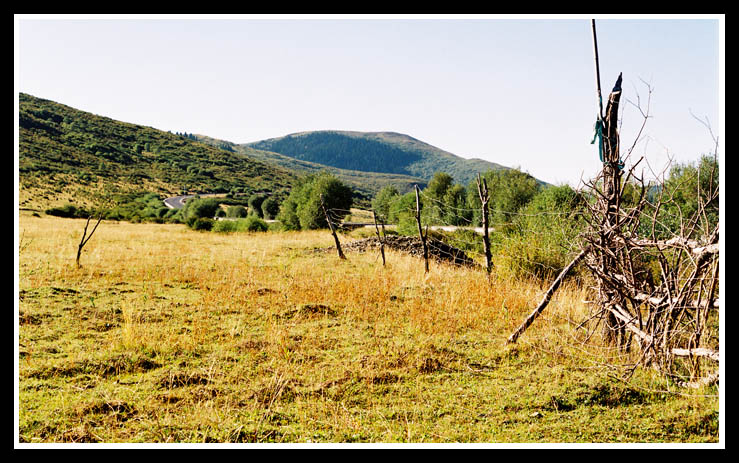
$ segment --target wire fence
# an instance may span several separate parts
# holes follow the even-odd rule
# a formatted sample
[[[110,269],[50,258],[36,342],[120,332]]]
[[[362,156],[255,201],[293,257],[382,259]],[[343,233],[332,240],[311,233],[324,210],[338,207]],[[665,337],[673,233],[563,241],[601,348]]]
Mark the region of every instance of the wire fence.
[[[525,246],[526,252],[509,252],[498,255],[516,267],[515,272],[532,278],[540,278],[560,271],[568,256],[578,253],[578,243],[567,230],[560,226],[562,219],[575,219],[584,212],[576,208],[576,201],[573,197],[568,204],[560,205],[561,210],[544,210],[529,212],[524,210],[512,211],[491,207],[488,212],[489,216],[505,217],[509,220],[498,220],[490,227],[491,245],[496,252],[515,248],[519,251]],[[395,216],[405,218],[407,228],[405,232],[411,236],[418,236],[415,222],[411,233],[410,224],[414,222],[416,213],[420,212],[421,229],[446,232],[441,235],[432,234],[427,244],[432,254],[444,253],[444,249],[440,248],[436,239],[458,249],[475,262],[485,262],[485,256],[483,250],[482,229],[474,218],[481,216],[481,208],[450,204],[432,196],[425,191],[419,190],[419,199],[422,211],[417,211],[415,202],[399,207],[403,197],[399,195],[388,201],[388,208],[393,210]],[[339,228],[346,217],[351,215],[355,211],[339,208],[329,208],[326,217]],[[536,256],[548,256],[554,253],[560,255],[560,262],[557,266]],[[384,225],[398,227],[398,223],[388,224],[386,216],[376,213],[378,229]],[[527,219],[539,219],[541,228],[528,227],[521,222]],[[365,225],[374,228],[373,220]],[[525,226],[525,237],[521,236]]]

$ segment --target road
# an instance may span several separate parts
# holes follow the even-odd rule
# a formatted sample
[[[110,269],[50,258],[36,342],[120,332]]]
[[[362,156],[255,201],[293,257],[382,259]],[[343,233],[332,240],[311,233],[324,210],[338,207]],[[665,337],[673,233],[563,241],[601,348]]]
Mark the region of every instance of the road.
[[[165,206],[171,209],[180,209],[184,206],[184,202],[188,199],[193,197],[195,195],[184,195],[182,196],[177,196],[164,199]]]
[[[170,197],[163,200],[165,206],[171,209],[179,209],[183,208],[185,203],[187,200],[196,196],[205,197],[210,197],[225,196],[225,194],[219,193],[211,193],[213,194],[186,195]]]

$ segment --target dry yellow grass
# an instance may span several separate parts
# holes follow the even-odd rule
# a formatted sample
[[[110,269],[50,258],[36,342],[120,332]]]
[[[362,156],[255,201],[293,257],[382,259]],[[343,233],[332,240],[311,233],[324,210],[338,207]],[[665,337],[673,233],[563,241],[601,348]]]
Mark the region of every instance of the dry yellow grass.
[[[19,314],[20,439],[26,442],[62,441],[147,442],[355,442],[407,442],[716,441],[717,400],[710,398],[657,398],[650,392],[634,393],[606,378],[601,347],[576,343],[572,327],[587,314],[586,291],[573,282],[563,286],[545,313],[514,347],[503,347],[505,339],[541,297],[546,285],[535,281],[488,281],[480,270],[433,264],[427,276],[419,259],[389,251],[385,268],[377,255],[351,253],[341,262],[334,253],[315,250],[334,244],[328,231],[242,234],[197,233],[181,225],[136,224],[103,222],[83,252],[80,270],[73,264],[84,221],[24,215],[20,217]],[[624,396],[629,409],[611,404]],[[648,374],[642,385],[656,384]]]

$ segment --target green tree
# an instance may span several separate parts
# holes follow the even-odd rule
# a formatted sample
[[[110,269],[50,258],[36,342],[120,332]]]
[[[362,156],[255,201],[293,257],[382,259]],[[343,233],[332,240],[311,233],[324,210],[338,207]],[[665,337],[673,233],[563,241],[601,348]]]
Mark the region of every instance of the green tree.
[[[518,169],[499,169],[485,172],[481,176],[486,179],[490,196],[489,205],[490,224],[502,228],[505,224],[509,224],[513,221],[516,212],[528,203],[540,190],[540,185],[532,176]],[[481,202],[479,198],[476,181],[471,181],[467,189],[467,203],[469,208],[473,210],[473,222],[478,225],[481,223]]]
[[[300,230],[300,222],[297,215],[297,203],[298,199],[295,195],[300,187],[295,187],[290,196],[284,201],[280,207],[280,210],[276,218],[281,224],[283,229],[288,230]]]
[[[662,202],[657,221],[656,230],[657,238],[666,238],[674,234],[679,234],[691,238],[696,239],[709,234],[718,222],[719,216],[719,165],[716,156],[703,155],[697,162],[677,164],[671,168],[668,178],[660,188]],[[651,221],[645,220],[644,225],[651,226]]]
[[[454,184],[453,179],[450,175],[445,172],[437,172],[429,182],[423,193],[427,200],[427,207],[423,215],[424,222],[436,224],[441,223],[445,223],[445,218],[449,215],[449,211],[444,202],[445,197]]]
[[[275,218],[279,212],[279,204],[277,200],[272,197],[268,197],[263,201],[261,206],[262,212],[262,218],[270,220]]]
[[[215,216],[216,212],[220,207],[219,200],[214,198],[201,198],[197,197],[191,199],[185,203],[185,207],[180,210],[180,215],[184,222],[192,227],[197,219],[206,218],[211,218]]]
[[[417,224],[415,216],[416,212],[416,197],[415,192],[408,192],[391,203],[388,218],[390,223],[397,224],[397,231],[402,234],[409,235],[417,234]],[[419,202],[422,214],[424,209],[424,202],[421,196]]]
[[[282,224],[284,228],[289,230],[304,229],[315,229],[328,227],[321,204],[321,196],[323,198],[326,209],[331,211],[333,219],[337,221],[347,214],[352,204],[352,191],[333,175],[325,171],[319,174],[307,176],[291,191],[290,195],[283,203],[277,218]]]
[[[337,222],[347,215],[352,204],[352,192],[350,188],[346,186],[337,178],[331,174],[320,174],[312,183],[305,202],[299,205],[297,212],[302,229],[312,229],[327,228],[328,226],[323,209],[321,205],[321,198],[323,198],[324,206],[332,216],[332,220]]]
[[[263,214],[261,206],[266,197],[265,195],[258,194],[254,194],[248,199],[249,212],[261,218],[263,217]]]
[[[389,219],[389,213],[392,202],[399,199],[400,195],[396,187],[389,184],[381,189],[372,200],[372,208],[381,219],[388,221]]]
[[[467,195],[465,187],[459,184],[456,184],[448,188],[442,200],[444,206],[442,219],[445,224],[460,226],[469,226],[472,222],[473,211],[467,207],[467,203],[466,199]]]

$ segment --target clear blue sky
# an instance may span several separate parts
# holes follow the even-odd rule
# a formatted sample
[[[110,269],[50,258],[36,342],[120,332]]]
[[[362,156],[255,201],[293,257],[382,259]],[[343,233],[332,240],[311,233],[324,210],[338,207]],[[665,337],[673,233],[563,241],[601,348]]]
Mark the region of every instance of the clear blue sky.
[[[597,147],[589,144],[597,111],[590,17],[511,18],[449,17],[303,17],[295,18],[98,16],[82,17],[21,15],[15,21],[15,89],[110,118],[166,130],[203,134],[241,144],[307,130],[395,131],[406,134],[463,157],[485,159],[508,166],[518,166],[546,182],[576,184],[598,172]],[[690,113],[709,120],[716,134],[723,134],[723,16],[649,18],[596,16],[604,100],[620,72],[624,75],[622,144],[631,145],[642,116],[626,101],[647,100],[646,80],[653,88],[650,120],[635,154],[646,154],[654,169],[664,168],[667,152],[679,162],[692,161],[714,147],[709,133]]]

